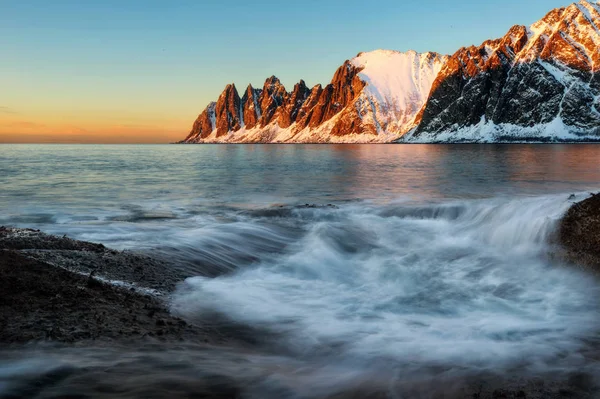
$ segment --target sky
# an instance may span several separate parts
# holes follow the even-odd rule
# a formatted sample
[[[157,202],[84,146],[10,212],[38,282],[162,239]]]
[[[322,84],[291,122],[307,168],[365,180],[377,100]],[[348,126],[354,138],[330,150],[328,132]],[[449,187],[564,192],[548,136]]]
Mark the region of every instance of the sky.
[[[221,93],[226,84],[234,82],[241,92],[249,83],[260,88],[268,76],[275,75],[290,89],[302,78],[309,86],[330,81],[337,67],[360,52],[378,49],[429,51],[451,54],[461,47],[503,36],[513,24],[530,25],[553,8],[568,5],[570,1],[552,0],[508,0],[498,1],[466,0],[375,1],[337,0],[309,0],[289,2],[270,0],[171,0],[103,0],[0,0],[0,142],[67,142],[100,143],[170,142],[185,138],[198,114]]]

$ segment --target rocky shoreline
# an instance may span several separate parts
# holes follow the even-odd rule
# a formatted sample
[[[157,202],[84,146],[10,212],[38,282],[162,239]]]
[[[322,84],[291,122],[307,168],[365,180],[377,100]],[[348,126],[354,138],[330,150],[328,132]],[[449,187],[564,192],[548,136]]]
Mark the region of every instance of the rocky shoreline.
[[[116,251],[97,244],[49,235],[37,230],[0,227],[0,350],[6,355],[15,355],[21,351],[35,350],[36,345],[58,345],[62,348],[91,347],[121,348],[133,350],[147,344],[153,345],[154,356],[170,350],[178,351],[191,346],[201,360],[218,348],[244,348],[230,353],[262,353],[254,350],[272,341],[268,333],[220,319],[184,320],[170,313],[168,303],[170,294],[186,276],[163,261],[128,251]],[[531,376],[514,369],[510,373],[486,371],[472,375],[451,377],[443,389],[426,384],[416,389],[420,392],[430,392],[431,397],[466,398],[593,398],[600,390],[595,382],[593,362],[598,356],[597,344],[591,344],[581,355],[588,365],[575,372]],[[566,260],[600,271],[600,195],[593,195],[587,199],[573,204],[558,226],[557,239]],[[217,381],[212,374],[187,383],[201,385],[206,397],[240,397],[247,382],[224,379]],[[335,398],[388,397],[386,392],[358,387],[331,395]],[[153,382],[147,381],[131,388],[130,392],[143,387],[148,393]],[[171,389],[165,388],[164,395],[155,392],[155,397],[188,397],[174,395]],[[98,392],[95,388],[82,387],[81,392]],[[12,392],[24,392],[38,386],[27,383],[27,389]],[[151,354],[142,350],[139,356],[143,360]],[[215,352],[216,358],[221,358],[225,352]],[[64,388],[70,391],[73,387],[65,382]],[[122,384],[130,383],[123,378]]]
[[[15,347],[28,343],[87,344],[146,342],[151,343],[178,343],[210,345],[241,345],[256,344],[255,332],[214,315],[194,323],[175,316],[168,310],[168,301],[177,284],[188,276],[162,261],[132,252],[111,250],[102,245],[46,234],[38,230],[0,227],[0,349]]]
[[[161,340],[181,340],[203,342],[208,339],[206,332],[170,314],[161,297],[175,286],[175,274],[161,267],[159,262],[139,255],[111,250],[101,245],[48,235],[36,230],[0,227],[0,346],[34,341],[75,342],[90,340],[114,340],[151,338]]]

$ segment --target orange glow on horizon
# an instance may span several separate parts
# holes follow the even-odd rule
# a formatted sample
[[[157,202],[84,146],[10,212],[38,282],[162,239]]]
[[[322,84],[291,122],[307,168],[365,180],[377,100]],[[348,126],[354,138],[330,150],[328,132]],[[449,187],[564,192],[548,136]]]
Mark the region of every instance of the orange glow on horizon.
[[[96,121],[87,123],[80,121],[73,123],[67,123],[60,121],[42,121],[20,118],[16,115],[0,115],[0,143],[117,143],[170,143],[184,139],[191,127],[191,123],[159,123],[155,124],[100,122]]]

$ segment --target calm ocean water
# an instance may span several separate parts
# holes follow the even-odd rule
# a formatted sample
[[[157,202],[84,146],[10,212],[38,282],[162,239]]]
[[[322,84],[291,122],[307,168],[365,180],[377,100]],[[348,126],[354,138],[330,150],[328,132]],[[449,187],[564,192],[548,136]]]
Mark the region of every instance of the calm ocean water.
[[[532,373],[596,369],[580,355],[600,330],[600,286],[589,275],[548,258],[557,221],[570,205],[571,193],[582,199],[591,191],[600,191],[600,145],[257,145],[0,145],[0,225],[28,227],[167,258],[189,276],[171,298],[172,311],[192,320],[208,313],[219,313],[234,321],[276,333],[277,343],[267,352],[244,354],[215,349],[216,353],[175,350],[138,353],[129,347],[127,367],[118,362],[124,350],[51,349],[13,353],[0,363],[0,393],[17,377],[45,372],[57,362],[77,368],[114,367],[176,381],[211,370],[243,386],[246,397],[324,397],[366,381],[389,394],[418,379],[439,377],[468,370],[498,370],[519,367]],[[125,388],[140,389],[139,381],[117,380]],[[175,357],[181,362],[181,368],[165,367]]]

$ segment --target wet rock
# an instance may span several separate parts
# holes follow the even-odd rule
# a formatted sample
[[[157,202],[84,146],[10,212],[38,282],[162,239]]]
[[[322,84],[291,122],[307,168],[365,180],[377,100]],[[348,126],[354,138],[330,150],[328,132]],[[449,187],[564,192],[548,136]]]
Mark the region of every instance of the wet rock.
[[[306,204],[302,205],[296,206],[297,209],[327,209],[325,208],[334,209],[339,209],[339,207],[335,205],[331,204],[322,205],[318,204]]]
[[[168,270],[159,271],[157,264],[148,258],[132,256],[107,249],[103,246],[45,234],[35,230],[0,227],[0,346],[13,343],[37,341],[75,342],[95,338],[107,340],[116,339],[129,339],[155,329],[157,324],[154,318],[146,315],[147,309],[152,309],[153,315],[159,318],[160,322],[172,326],[162,337],[168,340],[178,340],[182,338],[193,341],[204,342],[205,332],[172,316],[159,296],[144,295],[106,283],[99,279],[102,272],[110,273],[110,269],[120,270],[125,281],[136,283],[135,279],[127,279],[127,269],[132,278],[134,266],[147,262],[144,267],[153,269],[157,275],[169,276]],[[71,269],[72,263],[83,260],[90,262],[91,268],[84,272],[85,268]],[[112,266],[106,267],[107,258],[112,261]],[[136,281],[143,284],[143,280]]]
[[[559,230],[559,242],[565,250],[567,259],[579,264],[591,267],[600,272],[600,195],[592,193],[591,197],[572,205],[563,218],[560,223]]]

